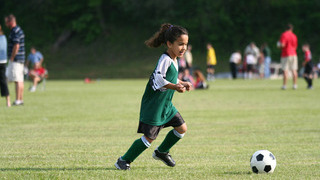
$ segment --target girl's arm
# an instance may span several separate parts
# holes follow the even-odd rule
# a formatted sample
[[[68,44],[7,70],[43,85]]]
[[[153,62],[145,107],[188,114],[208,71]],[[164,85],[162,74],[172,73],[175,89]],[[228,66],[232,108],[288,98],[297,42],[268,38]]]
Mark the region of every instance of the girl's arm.
[[[181,93],[185,92],[186,89],[185,86],[184,86],[180,84],[176,84],[170,83],[162,87],[166,87],[164,88],[175,90]]]

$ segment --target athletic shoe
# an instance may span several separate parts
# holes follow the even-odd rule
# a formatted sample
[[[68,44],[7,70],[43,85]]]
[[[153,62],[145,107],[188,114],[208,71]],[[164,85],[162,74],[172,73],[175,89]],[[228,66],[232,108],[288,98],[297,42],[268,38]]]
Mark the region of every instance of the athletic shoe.
[[[286,90],[286,86],[282,86],[281,88],[282,90]]]
[[[31,92],[35,92],[36,91],[36,87],[35,86],[31,86],[33,87],[30,87],[29,91]]]
[[[158,149],[156,149],[153,154],[154,155],[152,155],[154,159],[159,160],[160,160],[166,164],[168,166],[174,167],[175,166],[175,162],[172,158],[170,154],[167,152],[163,153],[158,151]]]
[[[120,159],[122,158],[120,156],[115,164],[115,167],[120,170],[130,170],[130,162]]]
[[[13,102],[12,105],[15,106],[19,106],[24,105],[23,101],[17,100]]]
[[[293,90],[295,90],[299,87],[296,85],[297,84],[293,85]]]
[[[307,88],[308,90],[312,90],[313,88],[313,86],[308,86]]]

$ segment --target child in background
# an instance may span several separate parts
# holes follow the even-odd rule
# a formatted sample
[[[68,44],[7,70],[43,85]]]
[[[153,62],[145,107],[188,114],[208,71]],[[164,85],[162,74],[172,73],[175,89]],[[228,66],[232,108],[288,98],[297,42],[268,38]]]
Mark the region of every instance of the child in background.
[[[311,62],[312,57],[309,44],[304,44],[302,47],[302,49],[304,53],[304,60],[303,64],[304,68],[304,78],[308,84],[307,89],[311,89],[313,88],[312,84],[313,74],[313,65],[312,60]]]
[[[215,71],[215,67],[217,63],[215,51],[213,47],[212,48],[212,44],[208,43],[207,46],[207,80],[209,81],[213,81],[215,79],[214,76]]]
[[[209,85],[207,85],[206,80],[204,76],[200,70],[196,70],[195,69],[194,74],[196,78],[196,81],[194,86],[196,90],[197,89],[208,89],[209,87]]]
[[[174,127],[167,135],[162,143],[156,149],[153,154],[154,159],[163,161],[168,166],[175,167],[175,162],[169,153],[169,151],[184,135],[187,130],[186,124],[177,109],[173,106],[172,101],[173,95],[175,91],[182,93],[186,91],[189,91],[192,85],[188,82],[184,82],[178,79],[178,68],[177,57],[182,57],[186,50],[188,42],[188,33],[186,29],[179,26],[168,24],[163,24],[158,32],[144,43],[149,47],[155,48],[165,44],[168,50],[161,55],[156,67],[149,79],[142,99],[140,111],[140,118],[138,132],[145,134],[140,138],[135,140],[134,142],[125,154],[119,158],[115,164],[116,168],[122,170],[130,170],[130,164],[145,150],[150,147],[152,142],[156,139],[161,129],[171,126]]]

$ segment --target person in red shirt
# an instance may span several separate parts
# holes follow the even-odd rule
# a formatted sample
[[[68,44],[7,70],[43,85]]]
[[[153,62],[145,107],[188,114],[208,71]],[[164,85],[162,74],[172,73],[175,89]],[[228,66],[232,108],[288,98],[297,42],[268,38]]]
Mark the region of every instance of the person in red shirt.
[[[298,62],[296,48],[297,50],[298,41],[297,37],[293,32],[293,27],[292,23],[287,25],[287,30],[283,33],[282,34],[278,43],[278,47],[281,48],[282,52],[281,55],[281,59],[282,69],[284,73],[283,78],[283,84],[282,89],[285,90],[286,88],[287,80],[288,76],[288,72],[291,71],[293,76],[293,89],[297,89],[297,76]]]
[[[307,87],[308,89],[312,89],[313,70],[313,65],[312,60],[311,62],[312,57],[309,44],[308,45],[307,43],[302,46],[302,49],[304,53],[304,60],[303,64],[304,68],[304,77],[308,85]]]

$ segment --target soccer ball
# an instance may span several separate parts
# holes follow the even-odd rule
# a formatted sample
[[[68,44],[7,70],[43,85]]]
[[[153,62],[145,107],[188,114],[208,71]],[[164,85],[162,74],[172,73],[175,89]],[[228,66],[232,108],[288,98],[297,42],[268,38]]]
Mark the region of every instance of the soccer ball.
[[[270,151],[266,150],[259,150],[254,153],[251,158],[250,161],[251,168],[254,173],[273,173],[276,167],[276,159],[275,157]]]

